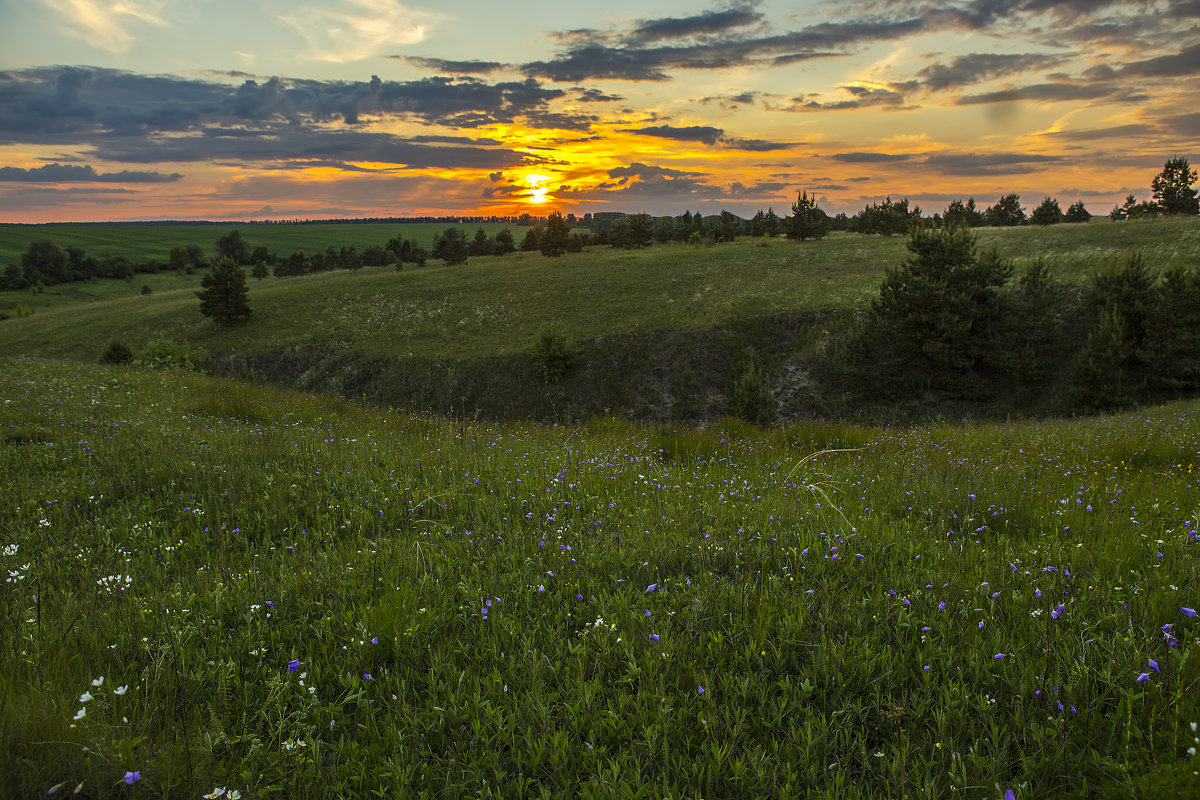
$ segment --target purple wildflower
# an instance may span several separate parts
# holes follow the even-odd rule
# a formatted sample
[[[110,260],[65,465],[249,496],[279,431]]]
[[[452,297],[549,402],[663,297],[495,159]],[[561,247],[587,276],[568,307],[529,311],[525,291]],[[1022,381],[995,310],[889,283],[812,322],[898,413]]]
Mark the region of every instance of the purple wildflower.
[[[1185,607],[1181,607],[1181,612],[1186,616],[1195,618],[1197,615],[1197,611],[1193,608]]]
[[[697,690],[698,695],[702,695],[705,693],[705,689],[702,685],[698,685]]]
[[[1136,680],[1137,683],[1142,683],[1148,681],[1150,676],[1144,672],[1139,674],[1138,678]]]
[[[1148,663],[1149,667],[1153,669],[1157,673],[1161,672],[1158,664],[1154,659],[1150,659]]]
[[[293,660],[288,662],[287,668],[289,672],[297,671],[300,667],[300,660]]]
[[[140,771],[126,771],[123,780],[127,785],[131,785],[141,779]]]
[[[654,633],[650,634],[650,639],[653,641],[659,641],[660,637],[658,634],[652,634]]]

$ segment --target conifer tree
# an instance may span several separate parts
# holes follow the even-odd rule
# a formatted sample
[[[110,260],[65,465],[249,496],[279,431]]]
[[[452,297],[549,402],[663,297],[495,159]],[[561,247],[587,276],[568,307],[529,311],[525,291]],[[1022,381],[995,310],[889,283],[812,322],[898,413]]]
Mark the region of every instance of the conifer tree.
[[[202,290],[196,294],[201,304],[200,311],[204,316],[212,318],[218,325],[227,326],[249,317],[251,313],[247,298],[248,294],[248,287],[244,270],[231,258],[221,258],[213,266],[211,272],[204,275],[201,282]]]

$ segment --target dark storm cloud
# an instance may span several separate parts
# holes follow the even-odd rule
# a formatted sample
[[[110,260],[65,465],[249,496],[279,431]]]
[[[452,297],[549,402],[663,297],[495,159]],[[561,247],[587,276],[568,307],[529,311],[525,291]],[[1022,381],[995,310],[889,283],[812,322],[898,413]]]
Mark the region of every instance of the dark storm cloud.
[[[632,30],[603,32],[587,29],[558,35],[565,48],[552,60],[526,63],[520,67],[526,75],[561,82],[577,82],[592,79],[643,81],[665,81],[669,79],[668,71],[678,69],[714,69],[757,64],[772,64],[781,59],[787,62],[812,58],[838,56],[876,42],[892,40],[927,30],[922,18],[895,20],[884,19],[822,23],[795,31],[763,36],[728,35],[708,37],[689,43],[670,46],[647,46],[636,32],[654,23],[643,23],[642,28]],[[665,24],[676,20],[659,20]]]
[[[692,126],[678,127],[665,125],[630,129],[619,129],[623,132],[689,142],[700,142],[707,145],[719,145],[726,149],[741,150],[752,152],[766,152],[789,149],[795,144],[755,139],[746,139],[726,136],[723,129],[709,126]]]
[[[694,16],[682,18],[663,18],[644,22],[632,31],[634,37],[644,41],[654,41],[720,33],[736,28],[757,24],[764,20],[764,16],[748,7],[743,7],[720,11],[710,11]]]
[[[945,154],[932,154],[925,159],[924,166],[945,175],[964,176],[981,176],[1023,174],[1037,172],[1047,165],[1061,163],[1061,157],[1035,154],[1009,153],[947,153]]]
[[[954,57],[949,62],[933,64],[921,70],[916,74],[926,88],[936,91],[954,87],[971,85],[990,79],[1056,66],[1065,60],[1065,56],[1036,54],[1003,54],[973,53]]]
[[[199,130],[206,127],[267,127],[278,124],[302,128],[339,119],[354,126],[365,116],[401,116],[431,123],[450,123],[465,119],[467,128],[490,122],[509,123],[546,113],[549,103],[566,95],[563,90],[543,88],[535,79],[490,84],[473,78],[436,77],[407,82],[381,81],[377,76],[366,82],[291,80],[273,78],[262,83],[250,79],[237,86],[165,76],[150,76],[107,69],[85,68],[53,68],[10,72],[0,76],[0,142],[71,143],[93,141],[98,134],[130,137]],[[586,117],[571,119],[572,127],[587,126]]]
[[[903,93],[893,88],[871,86],[871,87],[853,85],[840,87],[841,91],[848,93],[851,97],[845,100],[825,102],[805,97],[794,97],[790,105],[782,108],[787,111],[802,112],[837,111],[858,109],[870,107],[901,107],[905,98]]]
[[[635,129],[622,129],[623,132],[682,141],[693,141],[713,145],[724,135],[724,131],[719,128],[707,126],[695,126],[677,127],[664,125],[647,127]]]
[[[436,58],[397,56],[388,56],[392,59],[404,60],[420,68],[444,74],[490,74],[505,69],[506,65],[500,62],[472,60],[451,60]]]
[[[228,137],[219,135],[157,138],[105,138],[97,141],[92,154],[100,160],[128,163],[189,162],[219,161],[243,164],[286,161],[347,163],[355,161],[404,165],[409,168],[480,169],[494,170],[538,162],[535,158],[498,148],[440,146],[415,143],[389,134],[354,131],[312,131],[280,127],[253,138],[242,136]]]
[[[99,173],[91,166],[82,166],[52,163],[40,167],[32,168],[0,167],[0,181],[9,182],[48,183],[163,183],[176,181],[184,177],[178,173],[168,175],[156,172],[136,171],[123,171],[112,173]]]
[[[1177,53],[1165,55],[1131,63],[1117,70],[1117,75],[1126,76],[1159,78],[1166,77],[1194,77],[1200,73],[1200,44],[1196,44]]]
[[[758,98],[763,94],[758,92],[749,91],[734,95],[713,96],[702,98],[697,102],[704,104],[709,104],[716,103],[727,109],[733,109],[743,105],[751,105],[757,102]]]
[[[727,137],[723,137],[720,142],[725,148],[755,152],[766,152],[789,149],[797,145],[795,143],[777,142],[755,139],[746,139]]]
[[[584,102],[594,102],[598,103],[613,102],[619,102],[626,99],[622,96],[604,93],[597,89],[578,87],[575,89],[578,93],[577,99]]]

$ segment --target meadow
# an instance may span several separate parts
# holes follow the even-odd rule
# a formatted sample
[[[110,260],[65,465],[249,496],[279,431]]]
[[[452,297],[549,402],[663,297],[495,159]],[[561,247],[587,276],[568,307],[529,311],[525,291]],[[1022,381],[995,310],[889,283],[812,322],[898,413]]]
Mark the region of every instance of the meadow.
[[[0,292],[0,311],[21,304],[33,309],[33,316],[0,322],[0,351],[95,361],[112,337],[136,348],[159,335],[217,352],[276,352],[296,346],[321,347],[331,342],[367,356],[448,358],[464,361],[528,352],[539,329],[551,321],[577,342],[637,332],[714,326],[767,314],[864,309],[877,294],[884,272],[904,259],[906,238],[841,234],[816,242],[742,240],[713,247],[659,245],[635,252],[599,247],[553,259],[534,252],[471,258],[466,265],[446,269],[434,260],[425,268],[370,268],[250,282],[251,321],[223,330],[201,316],[195,294],[201,275],[138,275],[131,282],[107,280],[47,287],[43,292]],[[1200,223],[1191,219],[1157,220],[978,230],[979,248],[995,247],[1019,272],[1040,257],[1050,265],[1055,280],[1080,285],[1099,269],[1137,249],[1151,269],[1159,272],[1175,259],[1200,259]],[[242,231],[253,245],[260,231],[286,231],[296,226],[263,226]],[[141,296],[141,285],[149,285],[154,293]],[[370,230],[369,225],[345,225],[349,229]]]
[[[1180,403],[1089,419],[897,429],[812,422],[763,431],[728,420],[701,430],[641,427],[602,417],[573,428],[447,420],[190,374],[21,358],[0,358],[0,536],[5,583],[0,584],[0,795],[115,797],[546,797],[1079,798],[1195,797],[1200,710],[1200,569],[1200,403]]]

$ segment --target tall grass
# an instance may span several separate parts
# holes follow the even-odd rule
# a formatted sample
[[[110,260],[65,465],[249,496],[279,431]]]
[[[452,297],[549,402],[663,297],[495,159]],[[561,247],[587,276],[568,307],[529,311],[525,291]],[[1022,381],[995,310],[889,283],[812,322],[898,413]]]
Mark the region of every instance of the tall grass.
[[[1197,785],[1189,722],[1200,721],[1197,532],[1200,521],[1200,406],[1183,404],[1075,422],[885,429],[811,423],[764,433],[734,421],[700,431],[645,429],[603,418],[574,429],[453,422],[184,375],[9,359],[0,362],[0,527],[5,583],[0,584],[0,783],[11,796],[42,796],[55,785],[96,797],[200,797],[222,787],[248,797],[490,796],[622,796],[1001,797],[1183,796]]]

